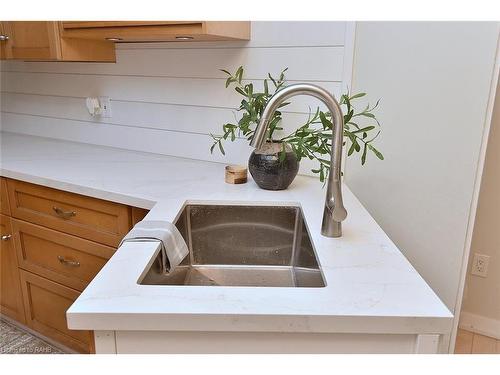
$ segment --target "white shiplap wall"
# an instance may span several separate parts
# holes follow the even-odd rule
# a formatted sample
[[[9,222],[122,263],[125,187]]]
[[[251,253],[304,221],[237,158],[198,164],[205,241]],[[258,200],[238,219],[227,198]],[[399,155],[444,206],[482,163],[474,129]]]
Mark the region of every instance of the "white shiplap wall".
[[[287,77],[289,82],[311,82],[323,86],[338,96],[345,87],[350,86],[354,27],[352,23],[340,22],[252,22],[252,40],[245,42],[123,44],[117,46],[117,63],[76,63],[3,61],[1,65],[1,130],[34,135],[197,159],[245,164],[251,150],[243,138],[226,145],[227,155],[210,154],[209,149],[212,142],[209,133],[220,134],[222,123],[235,122],[236,110],[241,99],[235,92],[224,87],[225,77],[218,69],[224,68],[234,71],[240,65],[246,66],[245,77],[259,87],[269,71],[277,76],[283,67],[289,67]],[[287,108],[283,125],[290,130],[302,124],[310,107],[315,108],[319,103],[314,98],[298,97]],[[92,118],[85,109],[85,96],[102,96],[111,97],[113,117],[108,119]],[[302,163],[301,171],[307,173],[311,165],[307,161]]]

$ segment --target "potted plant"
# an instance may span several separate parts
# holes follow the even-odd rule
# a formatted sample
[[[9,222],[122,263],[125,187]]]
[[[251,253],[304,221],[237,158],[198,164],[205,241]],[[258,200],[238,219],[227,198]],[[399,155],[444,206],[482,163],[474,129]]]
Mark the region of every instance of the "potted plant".
[[[332,125],[330,113],[321,111],[318,107],[315,111],[310,113],[306,122],[288,135],[278,135],[281,130],[282,112],[277,109],[269,123],[266,145],[260,150],[254,150],[249,159],[249,170],[256,183],[263,189],[274,190],[286,189],[291,183],[298,172],[300,160],[305,157],[316,161],[318,166],[311,171],[318,174],[321,182],[325,181],[330,169],[331,142],[332,138]],[[223,142],[227,140],[234,141],[240,133],[250,141],[268,100],[279,90],[285,86],[285,68],[276,79],[270,73],[263,83],[263,92],[256,92],[252,83],[243,83],[243,76],[244,70],[241,65],[233,74],[226,70],[222,70],[228,77],[225,84],[227,88],[232,85],[237,93],[243,96],[238,111],[243,113],[237,123],[227,123],[222,126],[222,135],[211,135],[213,142],[210,150],[212,154],[216,147],[225,155]],[[341,96],[339,103],[343,109],[344,117],[344,145],[349,142],[347,155],[351,157],[355,153],[361,153],[361,165],[365,164],[368,151],[372,152],[379,160],[384,160],[382,153],[374,147],[372,143],[380,133],[380,125],[373,112],[378,107],[379,101],[373,106],[367,105],[363,110],[359,111],[352,105],[355,100],[364,97],[366,93],[351,94],[347,92]],[[285,102],[279,108],[287,106],[290,102]]]

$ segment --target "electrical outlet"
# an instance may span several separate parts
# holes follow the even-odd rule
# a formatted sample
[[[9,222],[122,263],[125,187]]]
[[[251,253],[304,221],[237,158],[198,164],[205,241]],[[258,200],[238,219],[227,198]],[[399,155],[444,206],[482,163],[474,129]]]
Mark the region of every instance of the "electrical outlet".
[[[111,101],[109,97],[105,96],[100,96],[99,98],[99,102],[102,109],[101,116],[101,117],[106,118],[110,118],[112,117],[111,106]]]
[[[487,277],[490,256],[485,255],[481,254],[475,253],[473,259],[471,270],[471,274],[474,275],[482,277]]]

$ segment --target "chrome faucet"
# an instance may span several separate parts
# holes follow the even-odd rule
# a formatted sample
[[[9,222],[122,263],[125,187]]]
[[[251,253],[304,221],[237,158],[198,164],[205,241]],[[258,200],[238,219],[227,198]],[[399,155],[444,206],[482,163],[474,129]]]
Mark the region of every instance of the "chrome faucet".
[[[331,151],[331,160],[324,211],[323,216],[321,234],[327,237],[342,237],[342,229],[341,222],[347,217],[347,212],[343,204],[341,185],[341,164],[343,140],[343,115],[338,103],[332,95],[327,91],[319,86],[308,84],[293,84],[282,89],[273,95],[267,104],[263,112],[259,123],[251,140],[250,145],[258,149],[262,147],[265,141],[268,126],[273,114],[282,103],[292,97],[299,95],[310,95],[324,102],[331,114],[333,123],[332,130],[333,133]]]

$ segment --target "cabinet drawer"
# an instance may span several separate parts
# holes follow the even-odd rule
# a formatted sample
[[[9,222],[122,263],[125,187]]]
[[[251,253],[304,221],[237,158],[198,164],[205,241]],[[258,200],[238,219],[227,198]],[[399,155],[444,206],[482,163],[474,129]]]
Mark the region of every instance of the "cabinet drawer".
[[[75,194],[15,180],[8,180],[7,183],[11,213],[13,217],[51,228],[111,246],[116,247],[130,228],[130,208],[120,204]]]
[[[1,213],[5,215],[11,215],[8,200],[7,186],[6,181],[4,178],[0,178],[0,213]]]
[[[14,238],[19,265],[22,268],[81,291],[86,287],[113,254],[116,249],[87,240],[19,220],[13,219]]]
[[[0,242],[0,312],[24,324],[24,309],[19,276],[19,272],[17,260],[13,244],[14,240],[13,231],[11,223],[11,218],[0,214],[0,235],[2,236]]]
[[[67,329],[66,312],[79,295],[79,292],[26,271],[20,270],[24,301],[26,308],[26,320],[29,327],[77,351],[85,353],[93,352],[93,331],[73,330]]]

